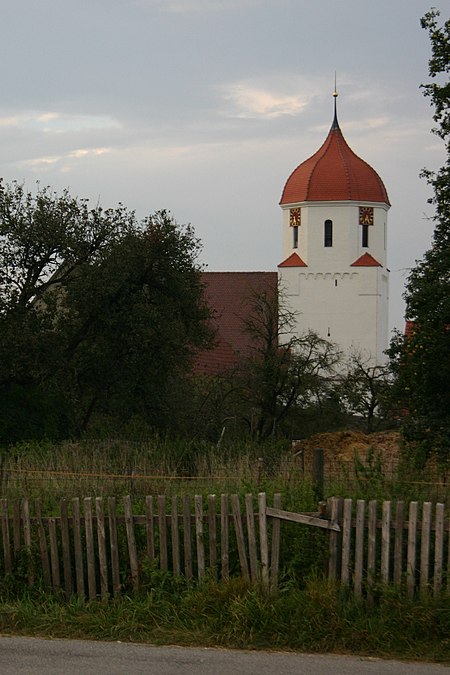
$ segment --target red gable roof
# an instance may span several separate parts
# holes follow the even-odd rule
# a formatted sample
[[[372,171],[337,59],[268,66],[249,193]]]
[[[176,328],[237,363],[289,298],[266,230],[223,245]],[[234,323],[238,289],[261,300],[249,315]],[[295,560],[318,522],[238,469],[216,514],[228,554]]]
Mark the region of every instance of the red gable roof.
[[[286,259],[281,263],[277,266],[280,268],[287,267],[307,267],[307,264],[299,257],[297,253],[294,252]]]
[[[353,152],[346,142],[335,117],[333,124],[325,141],[319,150],[295,169],[286,182],[281,199],[280,205],[311,201],[356,201],[389,203],[387,192],[382,180],[373,168]]]
[[[215,374],[222,372],[236,364],[240,355],[249,353],[252,347],[252,338],[246,333],[244,323],[252,309],[252,297],[256,294],[265,290],[276,294],[278,277],[276,272],[203,272],[202,281],[205,287],[205,297],[214,314],[213,322],[213,328],[216,332],[215,345],[212,350],[202,352],[196,356],[194,369],[196,373]]]
[[[370,254],[366,252],[359,258],[351,264],[351,266],[360,267],[371,267],[378,266],[382,267],[382,265]]]

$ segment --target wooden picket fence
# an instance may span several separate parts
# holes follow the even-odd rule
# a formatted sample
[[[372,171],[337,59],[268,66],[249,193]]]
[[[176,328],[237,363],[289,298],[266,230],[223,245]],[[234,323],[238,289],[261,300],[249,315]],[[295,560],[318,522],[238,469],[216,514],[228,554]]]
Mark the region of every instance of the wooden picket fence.
[[[0,499],[1,532],[0,576],[14,573],[17,560],[25,560],[26,580],[30,587],[42,582],[49,589],[91,598],[118,595],[126,588],[136,591],[142,586],[146,563],[177,576],[202,579],[207,574],[224,580],[238,574],[250,582],[275,590],[278,584],[280,549],[283,545],[281,521],[323,529],[328,537],[328,569],[323,571],[329,579],[352,587],[356,595],[372,594],[376,585],[393,583],[402,586],[411,597],[418,591],[437,594],[450,589],[450,521],[445,519],[445,504],[425,502],[419,510],[419,502],[398,503],[332,498],[315,513],[293,513],[281,509],[281,495],[275,494],[272,506],[268,506],[265,492],[256,497],[232,495],[183,497],[148,496],[138,501],[144,513],[134,514],[131,496],[61,500],[59,515],[43,516],[41,501]]]

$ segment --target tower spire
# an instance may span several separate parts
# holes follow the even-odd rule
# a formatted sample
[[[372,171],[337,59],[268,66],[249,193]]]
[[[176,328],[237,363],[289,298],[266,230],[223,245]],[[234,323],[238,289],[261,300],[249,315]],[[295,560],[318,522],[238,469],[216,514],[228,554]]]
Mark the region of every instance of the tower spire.
[[[335,70],[334,87],[333,95],[334,99],[334,116],[332,125],[332,129],[338,129],[339,127],[337,116],[337,99],[338,95],[336,79],[336,72]]]

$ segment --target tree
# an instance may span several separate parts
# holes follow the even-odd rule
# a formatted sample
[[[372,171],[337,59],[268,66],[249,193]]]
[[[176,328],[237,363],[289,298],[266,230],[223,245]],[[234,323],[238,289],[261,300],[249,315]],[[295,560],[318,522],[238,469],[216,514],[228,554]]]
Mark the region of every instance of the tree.
[[[140,223],[121,204],[116,210],[90,209],[86,201],[74,199],[66,192],[59,196],[44,188],[35,197],[16,184],[6,186],[0,183],[0,399],[6,414],[1,426],[3,438],[10,440],[33,435],[62,436],[83,434],[94,419],[103,419],[116,429],[134,416],[141,415],[151,425],[162,428],[171,421],[167,419],[169,383],[189,367],[193,349],[207,346],[210,334],[206,321],[210,313],[204,302],[199,268],[196,261],[200,245],[189,226],[181,227],[165,212],[156,213]]]
[[[349,357],[345,374],[341,377],[337,390],[340,397],[348,411],[364,420],[366,431],[370,434],[380,421],[385,418],[391,384],[391,379],[388,365],[373,365],[373,359],[358,352],[353,352]]]
[[[397,335],[390,348],[391,364],[397,379],[396,387],[398,403],[404,410],[404,432],[407,439],[415,443],[416,453],[424,459],[433,452],[443,461],[450,460],[450,220],[450,82],[448,76],[450,69],[450,19],[438,26],[440,12],[433,9],[422,18],[421,24],[428,32],[431,43],[432,56],[429,62],[429,75],[434,81],[423,86],[425,96],[429,97],[435,111],[433,117],[438,126],[433,131],[444,141],[446,152],[446,163],[436,172],[425,170],[423,174],[434,191],[433,197],[429,200],[435,207],[435,226],[432,245],[410,274],[405,292],[406,308],[406,317],[411,327],[408,335]]]
[[[279,426],[293,409],[306,406],[322,395],[327,386],[328,379],[339,358],[339,354],[333,344],[320,338],[314,332],[310,331],[298,336],[292,333],[295,322],[295,314],[289,310],[284,300],[282,288],[269,286],[254,293],[250,300],[250,311],[244,322],[245,329],[252,339],[253,348],[251,355],[244,355],[240,361],[237,380],[247,412],[245,418],[252,433],[257,439],[262,440],[276,433]]]

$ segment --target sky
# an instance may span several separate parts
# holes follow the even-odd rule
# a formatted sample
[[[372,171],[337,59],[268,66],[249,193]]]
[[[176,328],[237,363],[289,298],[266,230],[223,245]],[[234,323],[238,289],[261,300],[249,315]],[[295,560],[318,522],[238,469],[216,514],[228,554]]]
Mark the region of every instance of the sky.
[[[433,3],[415,0],[164,0],[0,0],[1,15],[0,32],[0,174],[7,183],[17,180],[34,192],[37,182],[107,207],[122,203],[142,218],[160,209],[168,209],[179,223],[191,223],[203,246],[201,261],[210,271],[275,270],[281,259],[281,191],[292,170],[320,147],[332,123],[334,78],[337,73],[339,126],[351,148],[380,174],[387,188],[392,207],[389,213],[388,260],[390,271],[390,327],[404,329],[402,294],[409,271],[430,245],[433,226],[430,188],[419,175],[422,168],[437,169],[444,163],[444,143],[431,133],[433,112],[419,85],[428,82],[429,39],[419,20]],[[442,20],[447,19],[442,2]]]

